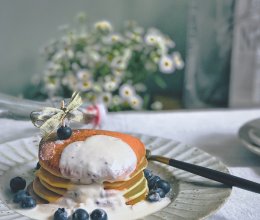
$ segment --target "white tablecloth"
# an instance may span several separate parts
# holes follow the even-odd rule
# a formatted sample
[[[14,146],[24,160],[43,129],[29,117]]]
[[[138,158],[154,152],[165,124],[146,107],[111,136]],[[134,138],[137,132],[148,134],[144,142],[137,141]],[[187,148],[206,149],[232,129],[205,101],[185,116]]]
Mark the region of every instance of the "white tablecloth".
[[[169,138],[177,140],[199,148],[217,157],[227,165],[232,174],[252,180],[260,183],[260,157],[250,152],[242,146],[237,136],[237,132],[240,126],[250,120],[260,117],[260,109],[253,109],[249,110],[229,110],[197,111],[163,112],[117,113],[110,113],[103,125],[102,129],[106,129],[127,132],[141,133]],[[232,191],[231,196],[224,206],[208,219],[212,220],[260,220],[260,194],[258,194],[235,188]],[[28,136],[37,131],[29,121],[17,121],[6,119],[0,119],[1,128],[1,137],[0,142],[6,141],[16,138]]]

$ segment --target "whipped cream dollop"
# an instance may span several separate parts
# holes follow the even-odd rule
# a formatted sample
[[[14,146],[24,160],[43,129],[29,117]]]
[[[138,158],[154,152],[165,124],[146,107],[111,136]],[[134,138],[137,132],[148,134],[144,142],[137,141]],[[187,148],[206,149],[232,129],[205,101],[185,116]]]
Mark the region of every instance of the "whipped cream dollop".
[[[62,175],[67,178],[71,179],[73,182],[77,182],[85,184],[90,184],[95,182],[99,183],[103,183],[105,181],[111,181],[109,182],[124,180],[128,179],[130,175],[136,168],[137,162],[137,158],[134,152],[130,146],[121,139],[106,135],[95,135],[90,137],[89,137],[84,141],[77,141],[70,144],[64,149],[61,155],[59,166]]]

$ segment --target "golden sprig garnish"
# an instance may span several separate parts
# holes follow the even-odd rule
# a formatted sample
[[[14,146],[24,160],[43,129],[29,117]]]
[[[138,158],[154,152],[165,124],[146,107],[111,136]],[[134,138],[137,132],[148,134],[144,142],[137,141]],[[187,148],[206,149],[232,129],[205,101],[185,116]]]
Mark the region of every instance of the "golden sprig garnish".
[[[81,111],[77,110],[80,105],[82,105],[82,99],[78,92],[74,92],[70,100],[66,106],[64,101],[61,102],[61,108],[47,107],[46,107],[39,111],[35,111],[31,112],[30,117],[33,124],[38,128],[40,128],[41,133],[44,138],[48,137],[51,133],[61,125],[64,125],[65,118],[66,119],[74,121],[81,121],[83,118],[83,114]]]

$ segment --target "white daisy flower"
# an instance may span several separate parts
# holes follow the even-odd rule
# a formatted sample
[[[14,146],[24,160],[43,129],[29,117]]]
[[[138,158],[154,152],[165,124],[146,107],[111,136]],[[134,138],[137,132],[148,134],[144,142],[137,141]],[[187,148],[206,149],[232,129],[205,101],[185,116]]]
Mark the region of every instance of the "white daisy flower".
[[[158,42],[158,46],[159,48],[158,53],[162,55],[163,55],[168,53],[168,49],[165,42],[163,38],[161,38]]]
[[[116,57],[112,60],[111,65],[111,66],[113,69],[117,69],[122,70],[126,69],[127,65],[126,61],[123,59],[121,58],[123,57]]]
[[[105,90],[110,92],[114,91],[118,88],[118,84],[114,81],[109,81],[104,83],[104,88]]]
[[[110,22],[105,20],[97,22],[94,24],[94,26],[96,30],[105,31],[110,31],[108,32],[112,31],[112,26]]]
[[[163,73],[171,73],[173,72],[175,68],[174,67],[174,63],[172,59],[171,58],[171,57],[165,55],[163,56],[162,56],[159,62],[159,70]]]
[[[50,72],[57,72],[62,69],[61,65],[60,64],[52,63],[54,62],[49,62],[47,67]]]
[[[107,88],[112,86],[112,87],[117,87],[113,90],[117,89],[122,80],[121,81],[121,77],[110,75],[108,75],[104,77],[105,83],[105,84],[108,83]],[[106,87],[105,85],[104,89]],[[113,86],[111,85],[113,84]]]
[[[177,69],[182,69],[184,66],[184,61],[183,61],[179,52],[174,52],[172,56],[173,57],[173,61],[176,68]]]
[[[151,104],[151,109],[156,110],[162,110],[163,106],[161,102],[160,101],[156,101]]]
[[[61,50],[61,51],[56,52],[55,55],[54,55],[52,60],[54,60],[52,61],[58,63],[59,62],[63,59],[65,55],[65,51]]]
[[[140,96],[136,95],[135,95],[131,97],[130,96],[129,103],[130,105],[133,109],[138,110],[142,109],[143,101],[143,100]]]
[[[123,53],[123,60],[126,62],[124,63],[128,62],[132,55],[132,53],[131,49],[127,48],[126,48]]]
[[[113,34],[111,35],[110,35],[106,37],[103,38],[103,42],[110,45],[111,44],[117,43],[122,41],[122,36],[118,34]]]
[[[120,105],[121,103],[122,105],[122,101],[123,101],[121,97],[117,95],[116,95],[112,97],[112,104],[116,106]]]
[[[84,92],[91,90],[93,85],[93,81],[89,79],[87,80],[83,80],[83,81],[79,83],[79,87],[80,91],[86,91]]]
[[[164,39],[165,45],[170,48],[174,48],[176,45],[174,41],[169,38],[171,37],[165,36]]]
[[[133,87],[131,85],[127,84],[124,84],[120,87],[119,92],[120,96],[125,100],[129,100],[130,98],[131,97],[135,95],[135,91]]]
[[[141,42],[142,40],[142,36],[141,38],[140,34],[132,32],[127,32],[126,35],[127,37],[136,42]]]
[[[112,71],[115,76],[118,77],[122,77],[124,75],[124,71],[120,69],[113,69]]]
[[[70,49],[66,50],[65,51],[65,55],[70,59],[72,59],[74,56],[74,52]]]
[[[149,33],[145,35],[144,40],[147,45],[149,45],[153,46],[158,45],[160,36],[156,34]]]
[[[109,106],[111,104],[112,100],[112,94],[108,92],[106,92],[102,94],[101,97],[101,101],[107,106]]]
[[[74,42],[76,41],[76,37],[75,34],[70,32],[70,33],[67,34],[69,35],[63,36],[61,39],[62,44],[63,42],[63,47],[67,48],[73,46]]]
[[[155,72],[157,69],[157,64],[159,60],[160,59],[158,59],[154,57],[153,59],[152,57],[153,62],[149,61],[146,62],[145,65],[144,64],[146,70],[149,71]]]
[[[95,52],[97,51],[92,50],[88,52],[90,53],[88,54],[90,59],[95,62],[97,62],[101,60],[101,55],[100,57],[99,53]]]
[[[62,83],[64,85],[68,86],[69,89],[73,91],[77,90],[78,88],[78,81],[76,77],[72,74],[69,74],[63,78]]]
[[[86,80],[90,78],[91,78],[92,75],[90,71],[86,69],[83,69],[79,71],[78,70],[77,74],[76,74],[78,79],[82,80]]]
[[[45,83],[45,89],[48,91],[54,91],[58,89],[59,85],[59,79],[56,77],[49,76],[44,79]]]
[[[94,92],[99,93],[103,91],[102,86],[98,83],[94,83],[92,89]]]

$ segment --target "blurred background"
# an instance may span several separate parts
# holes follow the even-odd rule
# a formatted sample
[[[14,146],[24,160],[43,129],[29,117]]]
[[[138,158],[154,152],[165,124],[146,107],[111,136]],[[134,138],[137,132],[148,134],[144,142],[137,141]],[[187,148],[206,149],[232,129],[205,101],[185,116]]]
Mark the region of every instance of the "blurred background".
[[[43,76],[49,61],[46,57],[40,55],[40,49],[54,38],[60,39],[62,35],[57,28],[64,24],[75,25],[75,16],[80,12],[86,12],[86,22],[92,27],[95,22],[105,19],[113,24],[113,29],[120,33],[126,21],[135,20],[145,30],[154,27],[174,41],[174,49],[178,52],[185,66],[175,64],[175,71],[170,74],[160,74],[164,84],[158,87],[158,80],[146,80],[142,82],[147,89],[142,91],[139,95],[144,102],[143,97],[149,93],[149,106],[142,109],[156,110],[165,109],[200,108],[247,107],[260,106],[260,1],[254,0],[243,1],[239,0],[198,0],[194,1],[182,0],[134,0],[130,1],[124,0],[91,1],[87,0],[47,0],[43,1],[27,0],[17,1],[1,0],[0,5],[0,93],[32,99],[41,99],[48,98],[38,91],[39,87],[39,81]],[[111,110],[127,110],[131,107],[115,108],[111,106]],[[75,68],[75,72],[79,72],[79,67]]]

